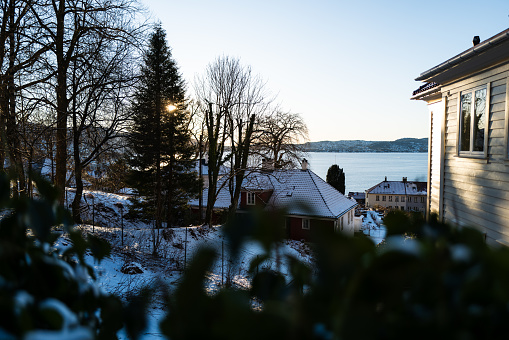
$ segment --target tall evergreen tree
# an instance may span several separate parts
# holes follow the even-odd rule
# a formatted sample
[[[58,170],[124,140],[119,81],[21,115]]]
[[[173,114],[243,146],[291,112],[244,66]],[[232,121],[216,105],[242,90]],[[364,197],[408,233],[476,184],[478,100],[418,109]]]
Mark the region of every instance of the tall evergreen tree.
[[[133,105],[133,126],[130,136],[130,164],[133,169],[129,181],[133,188],[145,199],[140,203],[145,217],[155,219],[155,227],[160,228],[164,219],[169,227],[180,221],[176,218],[182,213],[183,207],[191,196],[195,196],[198,191],[198,178],[191,170],[194,166],[192,159],[195,152],[188,127],[189,117],[185,95],[185,85],[179,72],[176,63],[172,58],[170,49],[167,45],[165,32],[160,26],[156,26],[150,38],[148,49],[144,56],[144,64],[141,68],[140,82],[136,89],[135,99]]]
[[[342,168],[340,168],[337,164],[333,164],[335,165],[330,166],[327,172],[326,178],[326,182],[335,188],[344,195],[345,193],[345,175]]]

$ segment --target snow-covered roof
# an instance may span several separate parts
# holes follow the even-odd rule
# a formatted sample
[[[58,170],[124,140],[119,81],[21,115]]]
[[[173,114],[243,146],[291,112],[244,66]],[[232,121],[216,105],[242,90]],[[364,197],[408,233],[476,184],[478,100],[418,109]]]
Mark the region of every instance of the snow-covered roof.
[[[365,192],[349,192],[348,195],[350,197],[357,200],[361,200],[365,199]]]
[[[399,181],[383,181],[378,184],[374,186],[366,191],[367,194],[383,194],[406,195],[426,195],[427,193],[426,182],[417,182],[405,181],[407,182]]]
[[[286,207],[288,215],[298,215],[313,216],[327,218],[337,218],[356,206],[356,201],[347,198],[317,175],[312,170],[288,170],[284,171],[275,171],[273,176],[269,177],[274,186],[274,192],[267,205],[278,208]]]
[[[336,219],[357,205],[356,201],[346,197],[310,170],[276,170],[270,172],[252,173],[248,174],[243,183],[243,190],[251,191],[268,190],[274,191],[266,205],[266,209],[273,209],[286,208],[287,214],[292,215],[311,216],[316,217]],[[228,189],[225,187],[219,195],[214,208],[223,208],[229,206],[230,200]],[[206,206],[207,196],[207,191],[203,192],[203,206]],[[190,204],[194,206],[198,205],[198,200],[193,200]]]
[[[200,159],[199,159],[194,162],[194,172],[199,173],[200,164],[202,168],[202,175],[208,175],[209,168],[208,163],[208,161],[204,158]],[[229,168],[225,165],[221,165],[219,173],[221,175],[227,174],[229,172]]]
[[[215,202],[214,207],[218,209],[225,209],[229,208],[231,201],[230,193],[226,184],[219,192]],[[208,198],[208,192],[209,188],[204,188],[202,195],[202,205],[204,208],[207,206]],[[200,199],[196,198],[189,201],[189,205],[197,207],[199,206],[199,200]],[[223,177],[218,180],[218,187],[224,184],[227,178]]]

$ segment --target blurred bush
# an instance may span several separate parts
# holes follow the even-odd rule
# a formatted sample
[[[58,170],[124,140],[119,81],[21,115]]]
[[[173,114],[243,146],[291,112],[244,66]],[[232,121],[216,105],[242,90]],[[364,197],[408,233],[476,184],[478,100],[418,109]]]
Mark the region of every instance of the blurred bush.
[[[56,202],[56,190],[48,183],[41,179],[36,180],[38,199],[29,199],[25,197],[12,198],[10,194],[10,179],[4,174],[0,174],[0,312],[0,339],[115,339],[117,331],[126,324],[130,324],[127,330],[134,339],[145,326],[143,308],[139,308],[139,299],[135,302],[138,306],[123,306],[119,299],[103,292],[96,284],[92,266],[85,261],[85,255],[90,254],[97,262],[109,255],[110,248],[107,242],[93,235],[84,235],[72,226],[70,214]],[[133,308],[139,312],[131,317],[129,313]],[[67,237],[59,238],[64,232]]]
[[[287,277],[273,270],[252,272],[251,288],[247,290],[224,288],[215,294],[206,294],[203,285],[205,276],[214,262],[215,252],[206,248],[196,255],[175,294],[167,295],[169,312],[161,326],[164,333],[172,339],[196,338],[217,339],[422,339],[436,338],[459,339],[500,338],[508,334],[509,306],[509,251],[506,247],[493,248],[485,244],[484,235],[476,229],[453,227],[437,222],[435,217],[427,224],[421,216],[396,212],[387,216],[385,221],[388,231],[386,242],[378,248],[369,238],[359,237],[350,238],[341,234],[315,232],[313,246],[317,268],[311,268],[297,259],[288,256],[281,260],[290,267],[291,276]],[[266,250],[268,256],[281,239],[283,211],[279,217],[264,214],[251,216],[248,222],[245,217],[231,222],[226,228],[226,234],[235,253],[246,240],[257,240]],[[264,261],[262,257],[254,261]]]
[[[204,248],[197,252],[181,279],[177,288],[165,294],[167,314],[161,323],[161,332],[172,339],[380,339],[432,338],[459,339],[491,339],[505,337],[509,328],[509,250],[505,247],[491,247],[485,244],[484,234],[474,229],[455,227],[440,223],[434,218],[427,222],[417,215],[393,213],[386,216],[387,240],[379,247],[366,237],[350,237],[337,233],[315,231],[312,247],[314,257],[313,266],[278,251],[284,236],[285,212],[273,212],[240,216],[230,221],[224,228],[230,255],[238,254],[246,241],[257,241],[266,253],[255,258],[250,265],[250,288],[246,289],[223,287],[213,294],[207,293],[204,288],[206,277],[216,260],[216,250]],[[92,268],[85,261],[85,254],[90,253],[98,262],[110,253],[108,245],[97,237],[83,235],[71,227],[69,214],[56,203],[54,190],[44,181],[36,181],[40,197],[35,200],[10,198],[9,179],[0,174],[0,311],[0,339],[54,339],[114,339],[118,330],[124,327],[129,338],[136,338],[146,326],[146,310],[151,291],[145,290],[124,307],[119,299],[101,291],[90,277],[95,277]],[[276,254],[276,270],[260,264]],[[57,243],[61,233],[68,233],[69,244]],[[280,266],[287,266],[289,275],[279,273]]]

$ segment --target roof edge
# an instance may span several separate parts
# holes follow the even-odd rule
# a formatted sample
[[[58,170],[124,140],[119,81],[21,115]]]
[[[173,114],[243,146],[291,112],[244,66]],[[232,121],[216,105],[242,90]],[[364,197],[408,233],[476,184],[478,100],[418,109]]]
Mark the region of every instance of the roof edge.
[[[498,34],[461,53],[454,57],[449,59],[442,63],[420,74],[419,77],[415,78],[416,81],[424,81],[429,78],[440,73],[445,70],[450,68],[479,54],[490,48],[499,44],[509,39],[509,29],[506,29]]]

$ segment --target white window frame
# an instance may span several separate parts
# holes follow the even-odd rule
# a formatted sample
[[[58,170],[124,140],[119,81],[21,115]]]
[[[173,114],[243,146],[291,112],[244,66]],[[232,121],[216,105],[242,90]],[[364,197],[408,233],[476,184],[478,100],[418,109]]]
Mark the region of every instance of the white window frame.
[[[310,228],[310,219],[304,218],[302,220],[302,229],[307,230],[311,229]]]
[[[458,93],[457,104],[457,141],[456,145],[457,149],[457,156],[473,158],[488,158],[489,129],[490,115],[491,86],[491,82],[465,90]],[[483,151],[473,151],[474,119],[475,115],[473,102],[475,97],[475,92],[486,88],[485,113],[484,140]],[[471,121],[470,126],[470,143],[468,151],[461,151],[461,145],[462,133],[461,129],[462,123],[462,111],[461,101],[462,95],[470,93],[472,100],[470,116]]]
[[[252,192],[247,192],[246,203],[248,205],[255,205],[256,203],[256,193]]]

